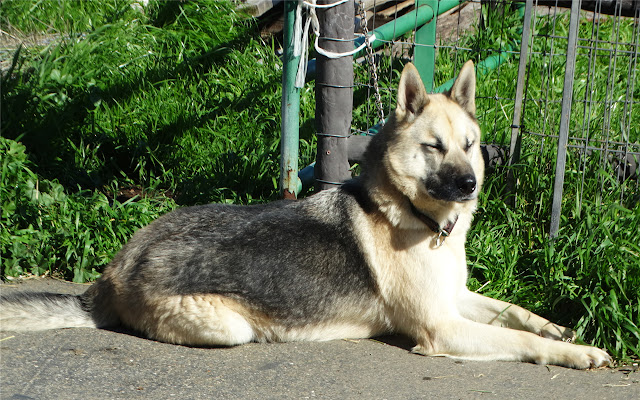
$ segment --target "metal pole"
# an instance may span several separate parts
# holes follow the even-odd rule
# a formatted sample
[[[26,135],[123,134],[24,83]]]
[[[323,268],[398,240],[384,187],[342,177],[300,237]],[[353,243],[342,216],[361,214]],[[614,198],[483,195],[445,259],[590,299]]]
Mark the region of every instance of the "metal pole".
[[[352,117],[353,97],[353,59],[349,56],[332,59],[319,55],[317,59],[316,100],[316,133],[318,138],[315,174],[317,191],[334,187],[351,178],[350,167],[348,161],[348,148],[347,139],[350,134]],[[325,9],[319,9],[318,14],[320,26],[320,36],[319,45],[326,50],[339,53],[346,52],[353,50],[354,26],[354,5],[352,0],[339,5]],[[331,3],[335,0],[322,0],[317,3]]]
[[[508,165],[511,166],[519,162],[521,141],[521,119],[525,78],[528,53],[529,40],[531,31],[531,20],[533,4],[533,0],[527,0],[525,5],[523,26],[522,30],[520,54],[515,99],[513,118],[511,128],[510,148],[509,152]],[[509,199],[511,205],[515,206],[516,202],[516,177],[513,169],[510,169],[507,176],[507,182],[509,193],[513,194]]]
[[[434,16],[431,20],[416,30],[415,39],[416,45],[414,51],[414,62],[424,84],[425,88],[428,93],[432,92],[434,81],[434,74],[436,54],[436,28],[438,11],[438,0],[418,0],[416,3],[416,9],[422,6],[431,8]]]
[[[561,208],[566,160],[566,155],[568,140],[573,90],[573,84],[575,69],[576,51],[581,2],[581,0],[577,0],[572,2],[568,40],[562,104],[557,151],[557,156],[553,194],[552,209],[550,228],[550,238],[553,239],[557,236],[561,214]]]
[[[429,6],[417,6],[415,10],[397,18],[393,21],[375,29],[373,32],[377,39],[371,43],[374,49],[383,45],[385,41],[390,41],[431,21],[436,15],[436,9]],[[437,8],[437,13],[442,14],[463,2],[465,0],[439,0]],[[360,46],[364,42],[364,38],[360,37],[354,42],[356,47]],[[354,58],[364,55],[365,51],[363,50],[354,55]]]
[[[284,22],[284,41],[285,45],[283,59],[283,78],[281,112],[282,116],[281,133],[281,166],[279,183],[281,195],[286,199],[296,199],[299,190],[298,165],[299,143],[299,124],[300,90],[295,87],[295,80],[300,58],[293,55],[293,35],[297,1],[285,1]]]
[[[524,88],[525,75],[530,34],[531,30],[531,16],[533,5],[533,0],[527,0],[525,6],[523,26],[521,40],[520,56],[516,89],[514,112],[512,123],[511,142],[510,140],[509,166],[519,161],[520,132],[520,127]]]

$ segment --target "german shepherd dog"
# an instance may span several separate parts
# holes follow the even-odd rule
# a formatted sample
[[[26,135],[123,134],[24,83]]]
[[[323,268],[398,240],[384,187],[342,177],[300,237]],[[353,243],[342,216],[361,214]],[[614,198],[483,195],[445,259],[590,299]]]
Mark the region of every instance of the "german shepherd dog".
[[[18,293],[3,297],[0,310],[1,329],[14,331],[80,327],[103,328],[125,326],[157,341],[196,346],[232,346],[254,341],[261,342],[365,338],[388,333],[401,333],[416,342],[413,353],[477,360],[516,360],[584,369],[611,364],[609,354],[595,347],[572,344],[574,333],[516,305],[488,298],[468,290],[465,242],[482,182],[484,166],[480,148],[481,133],[475,117],[475,76],[473,62],[466,63],[448,94],[427,94],[415,66],[407,64],[399,82],[397,106],[383,130],[373,138],[365,154],[362,175],[337,187],[300,200],[250,206],[210,205],[187,207],[171,212],[136,233],[108,265],[100,279],[81,296],[46,293]]]

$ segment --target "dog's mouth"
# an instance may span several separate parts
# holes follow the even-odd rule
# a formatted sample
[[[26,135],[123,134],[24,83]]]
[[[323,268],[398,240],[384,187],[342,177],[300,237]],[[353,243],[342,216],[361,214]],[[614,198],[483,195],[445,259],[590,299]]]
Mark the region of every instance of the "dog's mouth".
[[[427,192],[433,199],[449,202],[466,202],[477,199],[477,194],[465,195],[461,195],[453,193],[434,190],[427,188]]]
[[[478,184],[473,174],[466,174],[462,175],[441,177],[443,176],[435,176],[431,178],[427,178],[424,183],[427,192],[432,198],[443,201],[450,202],[465,202],[475,200],[478,194]]]

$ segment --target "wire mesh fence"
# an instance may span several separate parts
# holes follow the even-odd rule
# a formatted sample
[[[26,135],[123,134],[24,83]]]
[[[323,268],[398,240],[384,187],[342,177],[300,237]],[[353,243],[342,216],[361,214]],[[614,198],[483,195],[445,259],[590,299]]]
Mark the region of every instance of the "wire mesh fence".
[[[640,49],[640,8],[637,2],[627,1],[554,2],[467,1],[437,17],[437,36],[434,44],[417,43],[415,31],[386,42],[375,54],[383,105],[387,115],[392,111],[401,65],[414,60],[419,48],[430,47],[436,52],[432,92],[443,91],[465,61],[472,58],[477,66],[477,110],[485,144],[498,145],[494,161],[514,164],[523,168],[514,168],[515,192],[524,185],[540,191],[540,207],[556,215],[555,228],[553,218],[549,233],[554,236],[562,218],[580,217],[585,204],[596,207],[617,202],[630,208],[639,201],[638,163],[640,159],[640,77],[638,62]],[[371,78],[364,56],[355,59],[353,134],[366,133],[377,121]],[[369,4],[366,17],[371,30],[398,17],[413,7],[420,7],[422,2],[393,2],[378,0]],[[530,168],[536,168],[535,182],[528,182]]]

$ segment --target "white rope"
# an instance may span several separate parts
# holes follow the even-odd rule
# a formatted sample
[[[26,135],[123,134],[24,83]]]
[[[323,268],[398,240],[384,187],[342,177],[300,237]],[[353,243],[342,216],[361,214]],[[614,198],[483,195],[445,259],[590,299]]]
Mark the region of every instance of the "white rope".
[[[302,4],[303,3],[307,6],[313,8],[329,8],[345,3],[350,0],[340,0],[330,4],[320,5],[316,4],[316,0],[312,0],[312,3],[302,0]]]
[[[315,37],[314,47],[318,53],[328,58],[334,59],[344,57],[351,56],[362,50],[369,44],[373,43],[376,39],[375,34],[371,34],[358,48],[347,52],[339,53],[325,50],[319,46],[320,28],[316,12],[316,8],[330,8],[345,3],[350,0],[339,0],[331,4],[321,5],[316,4],[316,0],[298,0],[298,6],[296,10],[296,19],[294,23],[293,44],[293,53],[295,57],[300,57],[295,83],[295,87],[300,88],[304,86],[308,60],[308,38],[310,25],[316,38]],[[303,29],[302,25],[303,13],[303,8],[306,13],[306,20]]]
[[[294,48],[294,56],[300,56],[298,68],[294,85],[298,88],[302,88],[304,86],[306,77],[308,62],[308,33],[311,19],[307,19],[302,36],[302,41],[304,41],[304,46],[300,46],[302,51],[297,53]]]
[[[324,55],[326,57],[334,59],[343,57],[347,56],[351,56],[357,53],[365,48],[367,44],[367,41],[372,44],[376,39],[375,34],[370,34],[369,38],[365,38],[365,41],[357,48],[353,50],[347,52],[339,53],[327,51],[321,48],[318,44],[318,36],[315,40],[315,45],[316,51],[320,54]]]
[[[294,25],[294,31],[292,36],[293,44],[293,53],[294,57],[300,57],[294,85],[298,88],[304,87],[308,60],[308,38],[309,26],[314,20],[311,16],[311,12],[313,11],[315,20],[314,24],[318,24],[317,17],[315,17],[315,12],[314,5],[303,0],[299,0],[296,10],[296,15]],[[307,18],[303,29],[303,10],[307,10]]]
[[[302,42],[303,36],[301,36],[302,32],[302,20],[303,22],[302,13],[302,7],[296,7],[296,12],[294,24],[294,31],[292,36],[293,46],[293,53],[295,57],[300,56],[301,52]]]

